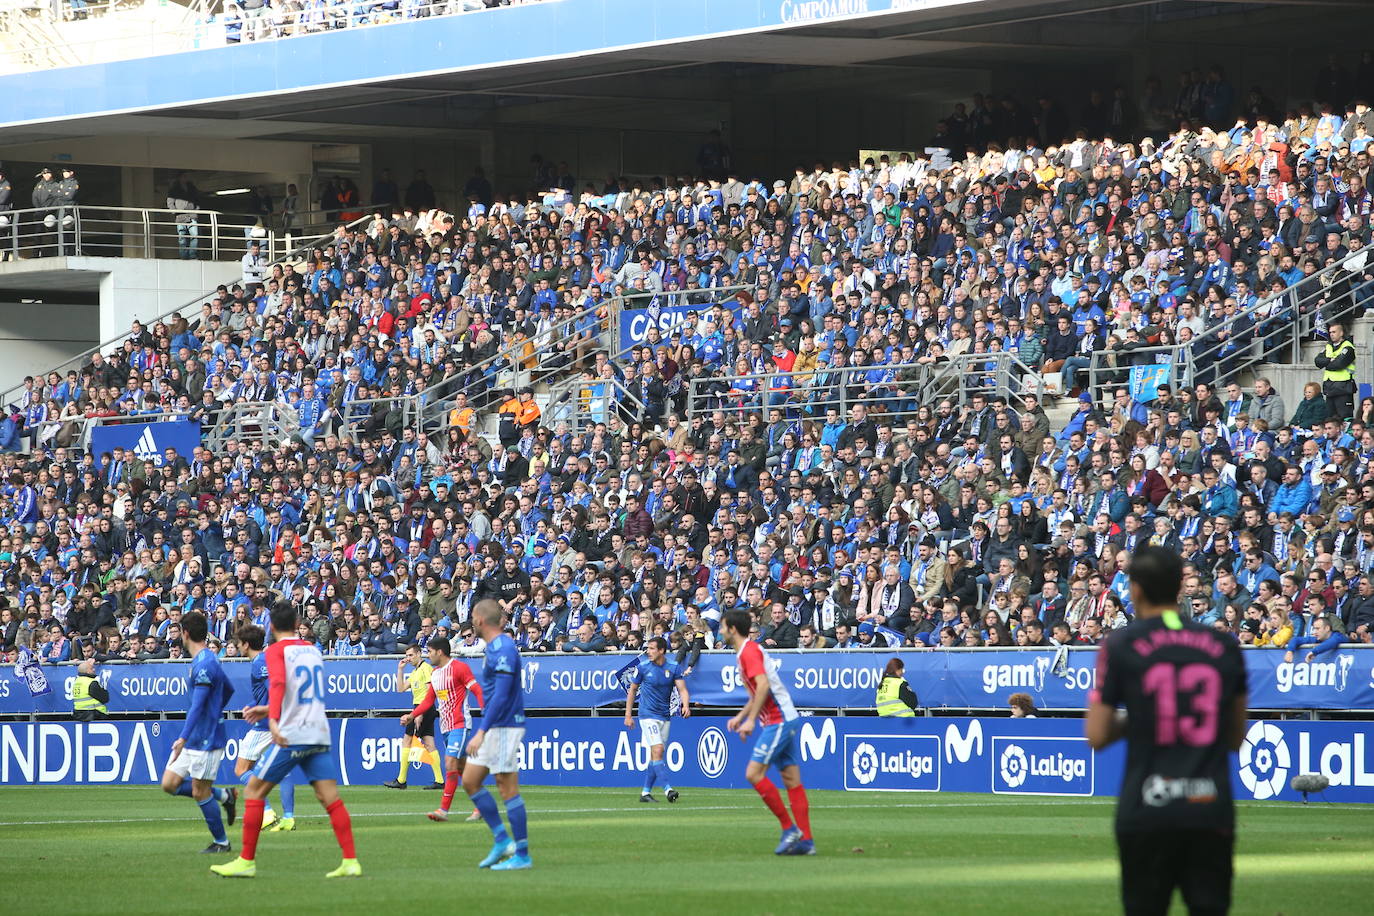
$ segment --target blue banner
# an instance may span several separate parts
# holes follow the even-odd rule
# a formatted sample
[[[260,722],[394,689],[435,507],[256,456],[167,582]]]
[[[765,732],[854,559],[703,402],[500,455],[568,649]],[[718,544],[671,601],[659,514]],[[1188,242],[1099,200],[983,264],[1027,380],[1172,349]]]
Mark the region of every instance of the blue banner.
[[[619,352],[623,352],[645,340],[649,328],[656,325],[665,339],[684,323],[689,313],[701,314],[719,304],[737,315],[741,306],[738,299],[730,298],[720,302],[697,303],[678,305],[665,303],[675,302],[682,297],[682,293],[665,293],[660,299],[664,304],[647,308],[623,309],[619,317]]]
[[[795,703],[804,709],[871,708],[887,659],[900,656],[921,704],[935,709],[1005,709],[1011,693],[1026,692],[1041,709],[1083,709],[1095,681],[1096,649],[1069,650],[1064,666],[1056,670],[1054,650],[916,650],[908,649],[769,653]],[[1243,652],[1248,672],[1251,709],[1374,709],[1374,650],[1352,646],[1313,661],[1283,662],[1284,652],[1254,648]],[[527,709],[588,709],[623,702],[626,690],[618,674],[632,656],[620,653],[596,655],[524,655],[522,678]],[[187,662],[101,665],[97,675],[111,693],[110,711],[132,713],[178,711],[185,709]],[[339,658],[326,661],[326,690],[331,709],[343,711],[399,711],[408,708],[408,694],[397,691],[395,658]],[[741,707],[747,696],[732,652],[705,653],[685,680],[694,704]],[[69,713],[75,665],[44,666],[54,691],[36,698],[9,672],[0,677],[0,714]],[[230,709],[250,703],[246,663],[228,660],[224,666],[234,688]]]
[[[91,431],[90,448],[98,455],[117,447],[130,451],[140,460],[153,462],[155,466],[161,467],[164,463],[165,448],[174,448],[179,456],[189,459],[196,447],[200,444],[201,428],[198,422],[182,420],[144,423],[125,423],[94,426]]]
[[[805,717],[798,739],[805,782],[811,788],[854,791],[969,792],[1021,795],[1108,796],[1118,793],[1124,761],[1123,744],[1093,754],[1082,735],[1082,719]],[[180,732],[180,723],[152,721],[84,723],[0,723],[0,784],[156,784]],[[1374,803],[1374,722],[1296,721],[1252,721],[1239,756],[1232,756],[1234,793],[1238,799],[1299,801],[1302,796],[1289,788],[1292,776],[1319,772],[1331,780],[1325,801]],[[553,718],[530,718],[521,749],[521,779],[525,784],[618,787],[636,795],[648,754],[637,729],[626,729],[619,717]],[[725,717],[673,719],[664,757],[676,787],[746,788],[745,770],[752,744],[727,731]],[[330,720],[342,778],[346,785],[377,785],[395,776],[401,757],[402,728],[395,719],[358,718]],[[220,782],[234,785],[233,769],[245,723],[234,721],[220,774]],[[427,764],[412,763],[417,780],[429,770]]]
[[[1133,366],[1130,371],[1129,382],[1130,397],[1139,404],[1155,400],[1157,396],[1157,388],[1161,385],[1170,384],[1172,366],[1168,364],[1155,364],[1147,366]]]

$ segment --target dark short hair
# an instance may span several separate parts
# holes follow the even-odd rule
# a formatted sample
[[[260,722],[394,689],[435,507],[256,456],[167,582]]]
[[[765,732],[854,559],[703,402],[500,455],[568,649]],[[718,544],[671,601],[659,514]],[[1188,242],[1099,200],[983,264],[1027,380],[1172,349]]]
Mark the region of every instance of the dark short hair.
[[[243,624],[236,629],[234,638],[251,650],[257,651],[263,648],[265,641],[265,634],[261,627],[251,624]]]
[[[1146,546],[1137,550],[1131,559],[1130,582],[1139,587],[1145,600],[1153,605],[1166,605],[1175,602],[1181,589],[1183,574],[1183,560],[1177,552],[1154,546]]]
[[[208,633],[208,623],[206,618],[200,611],[192,611],[182,616],[181,626],[184,637],[196,643],[205,643]]]
[[[273,607],[270,618],[274,631],[287,632],[294,630],[298,619],[298,614],[295,607],[284,602]]]
[[[427,644],[428,648],[440,651],[444,655],[451,655],[451,645],[449,640],[444,637],[434,637],[429,640]]]
[[[722,623],[728,629],[733,630],[739,634],[747,637],[753,625],[752,615],[746,611],[737,609],[729,611],[724,615]]]

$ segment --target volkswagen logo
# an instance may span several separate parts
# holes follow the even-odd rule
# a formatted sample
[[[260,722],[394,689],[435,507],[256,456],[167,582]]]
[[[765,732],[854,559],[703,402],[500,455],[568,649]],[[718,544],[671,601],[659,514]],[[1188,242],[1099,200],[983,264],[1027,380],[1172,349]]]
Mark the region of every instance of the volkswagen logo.
[[[726,768],[728,761],[728,745],[726,736],[718,727],[708,727],[700,735],[697,746],[697,755],[699,767],[705,776],[713,779],[720,776]]]

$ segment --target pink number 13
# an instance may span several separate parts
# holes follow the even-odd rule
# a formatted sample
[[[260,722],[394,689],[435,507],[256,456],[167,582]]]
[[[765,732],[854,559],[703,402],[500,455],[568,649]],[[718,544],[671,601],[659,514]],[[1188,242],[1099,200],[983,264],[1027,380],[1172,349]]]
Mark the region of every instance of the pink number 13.
[[[1156,744],[1163,746],[1182,744],[1195,747],[1208,746],[1215,742],[1218,727],[1221,680],[1218,670],[1205,664],[1193,663],[1178,667],[1168,662],[1159,662],[1147,669],[1143,681],[1143,690],[1155,698]],[[1188,694],[1188,710],[1180,715],[1179,694]]]

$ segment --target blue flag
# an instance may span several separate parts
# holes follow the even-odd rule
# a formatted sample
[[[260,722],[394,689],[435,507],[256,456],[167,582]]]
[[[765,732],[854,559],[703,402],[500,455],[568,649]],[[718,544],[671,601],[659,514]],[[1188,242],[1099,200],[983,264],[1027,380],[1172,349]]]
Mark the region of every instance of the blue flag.
[[[33,658],[29,648],[20,648],[14,671],[17,678],[26,683],[31,695],[35,697],[44,695],[51,692],[47,679],[41,668],[40,664]]]

